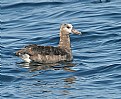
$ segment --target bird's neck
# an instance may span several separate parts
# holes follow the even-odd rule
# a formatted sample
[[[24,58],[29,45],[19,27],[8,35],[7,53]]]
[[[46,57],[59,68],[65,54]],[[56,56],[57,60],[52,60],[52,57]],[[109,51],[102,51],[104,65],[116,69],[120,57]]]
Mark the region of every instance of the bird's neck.
[[[69,34],[64,33],[60,32],[60,41],[58,46],[63,49],[68,50],[70,53],[71,49],[70,38]]]

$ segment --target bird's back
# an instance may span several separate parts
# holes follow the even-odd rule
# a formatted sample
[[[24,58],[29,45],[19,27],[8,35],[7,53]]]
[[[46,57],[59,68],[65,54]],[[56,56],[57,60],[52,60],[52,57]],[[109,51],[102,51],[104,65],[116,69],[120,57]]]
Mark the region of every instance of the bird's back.
[[[71,56],[70,55],[65,49],[61,49],[60,47],[46,46],[39,46],[35,44],[30,45],[24,47],[24,48],[16,52],[16,55],[22,58],[24,61],[29,62],[31,61],[43,63],[53,63],[63,61],[69,61],[71,60]]]

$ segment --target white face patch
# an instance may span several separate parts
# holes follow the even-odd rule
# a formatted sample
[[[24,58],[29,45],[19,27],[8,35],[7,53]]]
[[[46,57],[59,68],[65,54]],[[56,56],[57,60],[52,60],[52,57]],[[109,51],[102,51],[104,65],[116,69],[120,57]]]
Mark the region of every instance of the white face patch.
[[[24,61],[30,63],[31,61],[30,56],[28,54],[24,54],[20,56]]]
[[[73,26],[71,24],[67,24],[67,28],[66,26],[67,30],[68,31],[66,32],[71,33]]]
[[[64,26],[63,30],[68,33],[71,33],[72,31],[73,26],[70,24],[66,24],[66,26]]]

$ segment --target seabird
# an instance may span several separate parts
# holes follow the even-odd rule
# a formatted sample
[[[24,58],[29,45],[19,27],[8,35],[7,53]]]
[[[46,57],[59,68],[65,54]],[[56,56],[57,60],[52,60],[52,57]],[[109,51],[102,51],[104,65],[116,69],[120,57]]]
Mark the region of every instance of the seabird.
[[[54,63],[64,61],[72,61],[73,58],[71,49],[70,38],[69,34],[72,33],[81,35],[80,34],[82,33],[73,28],[74,27],[70,24],[62,24],[60,28],[60,38],[59,45],[57,47],[49,46],[42,46],[34,44],[25,46],[25,47],[21,49],[16,52],[16,55],[22,59],[26,62],[30,63],[31,62],[47,63]]]

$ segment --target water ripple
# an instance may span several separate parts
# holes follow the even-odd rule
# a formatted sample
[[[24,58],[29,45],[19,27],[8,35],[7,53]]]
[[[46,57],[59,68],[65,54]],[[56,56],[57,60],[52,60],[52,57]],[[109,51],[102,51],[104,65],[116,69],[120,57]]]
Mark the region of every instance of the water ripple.
[[[9,98],[14,99],[18,98],[22,99],[35,98],[55,98],[59,99],[64,98],[69,99],[73,98],[92,99],[102,98],[109,99],[121,99],[121,92],[120,90],[121,78],[121,23],[120,21],[121,17],[120,8],[121,0],[110,0],[110,2],[106,3],[105,0],[101,3],[101,2],[92,3],[92,1],[100,1],[98,0],[36,0],[28,0],[24,1],[10,0],[2,0],[1,11],[1,43],[0,47],[1,57],[1,72],[0,79],[2,83],[1,88],[1,92],[2,98]],[[71,43],[72,51],[74,58],[73,62],[68,62],[53,64],[25,63],[19,58],[15,56],[15,52],[19,49],[29,44],[49,45],[53,46],[57,46],[59,41],[59,28],[61,23],[69,23],[73,24],[75,29],[77,29],[82,32],[82,36],[78,36],[73,34],[70,35],[71,39]]]
[[[43,2],[37,3],[31,2],[33,3],[29,2],[27,3],[17,3],[9,5],[6,5],[2,6],[2,9],[6,9],[15,8],[23,7],[27,6],[25,7],[30,6],[34,6],[32,7],[37,6],[35,7],[40,6],[43,7],[41,6],[52,5],[56,5],[65,4],[62,2]]]
[[[89,76],[100,73],[106,73],[111,72],[117,70],[121,70],[121,64],[112,64],[114,65],[104,66],[98,67],[91,70],[87,70],[83,72],[81,70],[81,72],[79,71],[75,74],[78,75],[78,76],[81,75]]]
[[[0,75],[1,82],[10,82],[15,80],[15,77],[13,76],[4,75]]]

